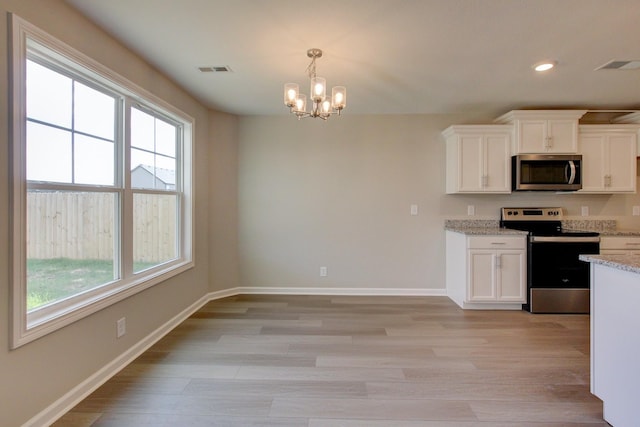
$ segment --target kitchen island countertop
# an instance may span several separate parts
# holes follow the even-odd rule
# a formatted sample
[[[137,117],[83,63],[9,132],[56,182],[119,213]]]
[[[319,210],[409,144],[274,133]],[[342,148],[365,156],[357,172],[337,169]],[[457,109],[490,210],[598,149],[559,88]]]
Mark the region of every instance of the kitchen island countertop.
[[[640,274],[640,254],[619,254],[613,255],[579,255],[580,260],[597,264],[603,265],[620,270],[627,271]]]

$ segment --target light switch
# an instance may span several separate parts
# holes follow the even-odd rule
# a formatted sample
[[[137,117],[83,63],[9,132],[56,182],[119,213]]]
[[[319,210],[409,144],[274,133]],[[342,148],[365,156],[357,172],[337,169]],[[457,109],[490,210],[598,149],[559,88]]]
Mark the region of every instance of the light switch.
[[[470,216],[474,216],[475,214],[475,206],[473,205],[468,205],[467,208],[467,214]]]
[[[581,215],[584,216],[589,216],[589,207],[587,206],[582,206],[581,209]]]
[[[413,217],[414,216],[418,215],[418,205],[414,204],[413,203],[410,207],[410,213]]]

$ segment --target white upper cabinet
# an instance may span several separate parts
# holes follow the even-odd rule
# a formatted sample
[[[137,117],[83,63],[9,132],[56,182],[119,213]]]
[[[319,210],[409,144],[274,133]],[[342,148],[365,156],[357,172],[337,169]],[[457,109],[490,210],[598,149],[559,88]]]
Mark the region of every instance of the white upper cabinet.
[[[587,110],[514,110],[496,119],[495,123],[508,124],[513,124],[514,129],[513,154],[522,154],[531,153],[535,154],[548,153],[578,153],[578,120],[585,114]]]
[[[493,125],[457,125],[450,127],[443,132],[447,144],[446,151],[446,193],[511,193],[510,176],[510,166],[511,126]]]
[[[582,188],[581,193],[617,193],[621,192],[636,193],[636,163],[638,130],[640,126],[636,125],[581,125],[579,129],[580,134],[579,141],[579,151],[582,156]]]

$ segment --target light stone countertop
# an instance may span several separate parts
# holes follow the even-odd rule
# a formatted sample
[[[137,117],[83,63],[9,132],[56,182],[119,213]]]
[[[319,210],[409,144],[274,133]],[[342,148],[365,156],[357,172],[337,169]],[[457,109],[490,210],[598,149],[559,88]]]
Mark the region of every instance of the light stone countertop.
[[[522,235],[526,236],[528,233],[524,231],[502,228],[499,227],[499,220],[445,220],[445,230],[459,233],[467,235]]]
[[[499,220],[485,220],[458,219],[454,220],[445,220],[445,230],[456,232],[469,235],[526,235],[527,233],[522,231],[500,228],[499,225]],[[567,230],[584,231],[595,231],[606,237],[640,237],[640,230],[624,229],[616,229],[616,224],[615,220],[562,220],[562,227]]]
[[[594,263],[617,269],[634,273],[640,274],[640,254],[621,254],[619,255],[580,255],[579,259],[583,261]]]

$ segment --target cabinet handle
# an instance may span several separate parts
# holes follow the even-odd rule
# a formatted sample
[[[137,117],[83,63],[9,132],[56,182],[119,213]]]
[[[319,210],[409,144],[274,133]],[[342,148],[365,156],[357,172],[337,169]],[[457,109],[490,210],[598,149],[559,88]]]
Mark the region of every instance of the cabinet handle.
[[[630,246],[639,246],[640,244],[640,243],[627,242],[626,244],[625,242],[625,245]]]
[[[487,175],[483,175],[482,178],[482,185],[483,187],[487,187],[488,183],[488,177]]]
[[[545,147],[546,149],[550,149],[552,146],[552,137],[546,137],[546,143]]]
[[[501,268],[501,255],[497,254],[499,255],[496,255],[496,268]]]
[[[507,243],[505,242],[491,242],[491,245],[504,245]]]

